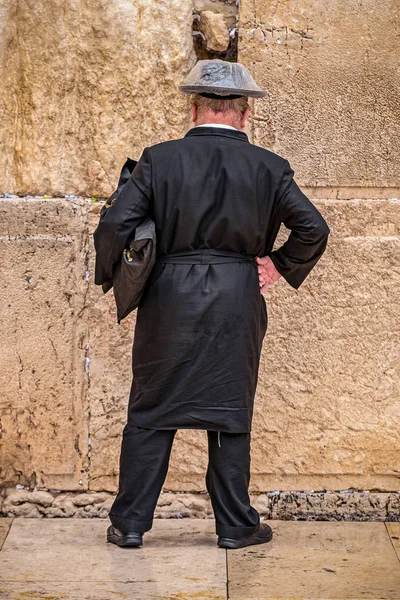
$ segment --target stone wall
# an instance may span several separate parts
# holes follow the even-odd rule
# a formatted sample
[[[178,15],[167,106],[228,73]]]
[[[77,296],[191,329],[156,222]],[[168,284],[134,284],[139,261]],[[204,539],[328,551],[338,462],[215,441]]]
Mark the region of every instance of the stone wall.
[[[309,197],[313,198],[328,222],[332,232],[325,257],[296,294],[280,281],[270,295],[270,328],[261,369],[254,442],[258,448],[253,465],[257,490],[271,483],[278,489],[317,488],[324,482],[331,490],[349,486],[398,490],[400,475],[399,446],[400,397],[399,382],[399,271],[399,161],[400,107],[398,54],[400,49],[397,11],[393,2],[378,7],[375,2],[309,0],[265,3],[261,0],[240,0],[239,60],[251,67],[256,79],[268,92],[267,99],[253,104],[253,141],[285,156],[295,170],[295,177]]]
[[[304,520],[400,521],[400,495],[396,493],[376,493],[349,490],[341,492],[275,492],[250,494],[251,503],[263,518],[267,519]],[[81,518],[107,518],[115,495],[107,492],[78,493],[58,491],[33,491],[9,488],[0,492],[0,513],[8,517],[43,518],[70,517]],[[154,518],[214,518],[211,502],[207,493],[186,493],[161,491]]]
[[[399,4],[393,1],[378,4],[373,0],[360,1],[356,0],[293,0],[266,2],[262,0],[240,0],[239,60],[251,67],[257,82],[268,90],[268,99],[255,103],[253,124],[254,142],[286,156],[296,170],[298,183],[312,191],[318,187],[318,197],[365,198],[397,195],[400,182],[399,162],[400,156],[399,137],[400,131],[399,110],[400,101],[398,56],[400,49],[399,26]]]
[[[3,367],[0,385],[0,511],[11,516],[105,516],[117,487],[119,450],[129,391],[135,312],[118,326],[111,292],[105,296],[93,283],[94,255],[92,237],[103,199],[111,194],[125,156],[138,158],[144,146],[181,136],[191,126],[187,99],[176,88],[199,56],[220,56],[245,62],[269,93],[265,99],[252,101],[253,112],[247,131],[252,142],[284,155],[295,170],[296,180],[324,215],[332,230],[326,254],[297,292],[282,279],[266,295],[269,324],[263,350],[253,423],[251,492],[254,505],[268,518],[398,518],[400,493],[399,284],[399,70],[396,60],[400,43],[394,3],[377,8],[375,2],[308,0],[266,3],[261,0],[110,1],[71,1],[65,6],[54,0],[28,4],[0,1],[0,54],[2,122],[0,128],[0,242],[3,250],[1,299]],[[212,516],[204,480],[207,463],[206,431],[178,430],[172,452],[170,468],[158,506],[158,516]],[[282,227],[275,247],[284,241],[288,232]]]
[[[21,483],[32,487],[36,485],[62,489],[79,489],[88,485],[88,467],[87,444],[88,433],[87,380],[84,369],[86,346],[88,342],[88,324],[84,316],[87,297],[88,283],[86,275],[89,238],[87,202],[68,199],[27,199],[18,198],[0,200],[0,244],[2,259],[0,266],[1,280],[0,297],[2,319],[1,330],[2,361],[1,394],[1,439],[0,452],[1,480],[4,485]]]
[[[0,189],[16,194],[108,196],[127,154],[135,158],[146,145],[176,137],[188,126],[187,99],[175,91],[183,76],[196,62],[192,39],[192,0],[70,0],[66,3],[55,0],[39,0],[33,3],[0,0],[1,29],[0,56],[1,89],[0,102],[4,109],[1,128]]]

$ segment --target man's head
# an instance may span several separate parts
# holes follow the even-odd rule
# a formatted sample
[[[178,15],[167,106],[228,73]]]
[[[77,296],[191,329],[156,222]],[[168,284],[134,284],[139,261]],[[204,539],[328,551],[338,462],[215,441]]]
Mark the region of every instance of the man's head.
[[[230,125],[240,130],[245,128],[246,122],[250,109],[247,96],[242,96],[231,99],[217,99],[204,96],[199,93],[193,93],[190,97],[191,103],[192,121],[197,125],[208,123],[214,123]]]
[[[250,109],[248,102],[249,97],[259,98],[264,96],[268,93],[259,87],[246,67],[242,64],[229,62],[218,59],[204,59],[197,62],[186,78],[183,84],[179,86],[180,91],[191,95],[192,120],[198,125],[208,123],[217,123],[231,125],[239,129],[243,129]]]

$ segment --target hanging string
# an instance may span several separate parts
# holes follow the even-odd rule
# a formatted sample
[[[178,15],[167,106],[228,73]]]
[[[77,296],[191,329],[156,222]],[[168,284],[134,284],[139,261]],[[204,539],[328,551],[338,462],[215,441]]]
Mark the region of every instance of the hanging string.
[[[218,431],[218,443],[219,447],[221,447],[220,440],[220,431]]]

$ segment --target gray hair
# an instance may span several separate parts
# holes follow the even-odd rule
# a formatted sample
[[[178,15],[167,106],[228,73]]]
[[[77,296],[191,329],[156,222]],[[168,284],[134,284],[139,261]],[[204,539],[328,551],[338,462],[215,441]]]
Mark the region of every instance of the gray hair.
[[[233,99],[221,99],[208,98],[198,93],[194,93],[190,95],[190,100],[193,105],[194,103],[198,110],[210,110],[215,113],[233,111],[241,115],[250,107],[247,96],[243,96]]]

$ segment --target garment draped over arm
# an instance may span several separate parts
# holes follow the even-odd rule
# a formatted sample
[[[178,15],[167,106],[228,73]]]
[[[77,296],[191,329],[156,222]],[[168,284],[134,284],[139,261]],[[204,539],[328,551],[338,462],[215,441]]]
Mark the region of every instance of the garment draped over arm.
[[[116,265],[120,259],[126,244],[133,235],[136,228],[149,212],[152,195],[151,180],[151,161],[148,148],[145,148],[138,162],[128,159],[122,169],[117,189],[111,197],[115,197],[114,201],[111,206],[102,208],[99,224],[93,234],[96,253],[95,274],[95,285],[101,285],[112,282],[113,273]]]

